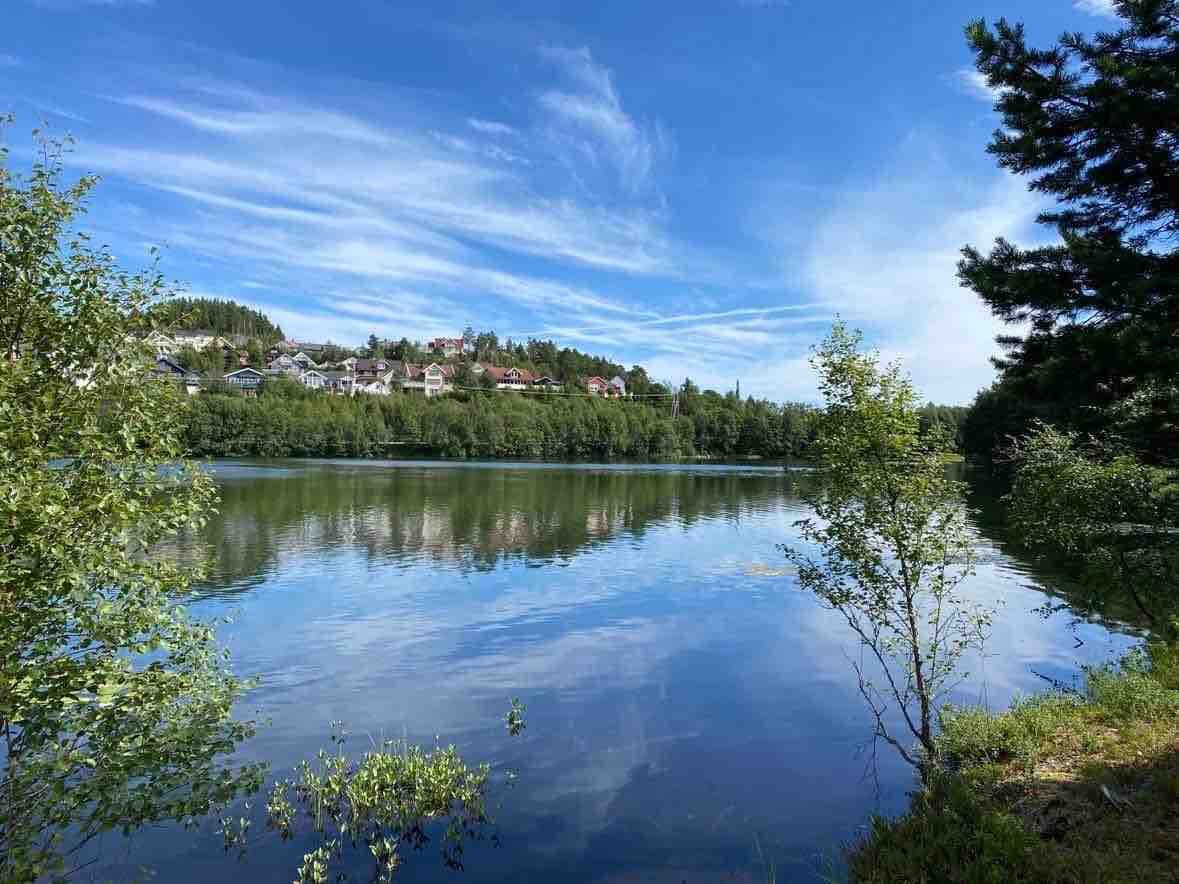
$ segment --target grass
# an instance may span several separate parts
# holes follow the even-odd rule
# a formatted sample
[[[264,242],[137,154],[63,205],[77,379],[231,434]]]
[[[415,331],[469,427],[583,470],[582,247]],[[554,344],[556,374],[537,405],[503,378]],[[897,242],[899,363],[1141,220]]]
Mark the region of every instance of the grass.
[[[1118,666],[1088,670],[1084,694],[1053,694],[1025,700],[998,715],[975,709],[946,709],[939,741],[943,762],[905,815],[895,820],[876,819],[866,837],[848,852],[852,879],[859,882],[1068,882],[1173,882],[1179,880],[1179,648],[1151,645],[1126,657]]]

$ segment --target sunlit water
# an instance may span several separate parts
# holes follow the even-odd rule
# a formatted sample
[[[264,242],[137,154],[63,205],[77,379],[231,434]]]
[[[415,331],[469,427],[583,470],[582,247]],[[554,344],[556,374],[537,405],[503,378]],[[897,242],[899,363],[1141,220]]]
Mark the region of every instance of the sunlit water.
[[[839,871],[840,846],[857,836],[872,813],[901,810],[913,777],[884,745],[878,750],[875,777],[865,747],[871,724],[847,659],[857,648],[838,619],[800,590],[778,547],[797,538],[792,523],[806,513],[796,494],[806,475],[776,468],[579,466],[330,461],[218,462],[221,512],[201,537],[182,544],[183,553],[215,556],[214,572],[195,608],[201,615],[233,617],[220,631],[238,672],[262,679],[240,710],[265,722],[242,755],[270,761],[278,775],[328,742],[330,721],[344,721],[356,752],[381,736],[456,744],[468,759],[519,772],[514,788],[497,788],[494,813],[503,844],[469,846],[465,873],[442,870],[434,845],[407,858],[406,881],[718,882],[809,881]],[[1045,618],[1042,579],[980,535],[980,565],[969,592],[1001,604],[986,659],[976,662],[957,699],[997,706],[1046,685],[1040,676],[1071,679],[1080,664],[1110,659],[1132,639],[1059,611]],[[243,863],[223,856],[209,829],[196,836],[163,830],[108,842],[119,869],[148,864],[166,881],[290,881],[307,843],[281,845],[263,833]],[[509,739],[502,720],[513,695],[528,704],[524,736]]]

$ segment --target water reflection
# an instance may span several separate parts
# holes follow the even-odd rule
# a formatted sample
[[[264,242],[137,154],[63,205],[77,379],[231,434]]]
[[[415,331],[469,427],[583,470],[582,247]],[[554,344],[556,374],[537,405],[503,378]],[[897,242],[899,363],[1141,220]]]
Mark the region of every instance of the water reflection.
[[[804,512],[796,494],[806,475],[771,469],[554,467],[280,462],[220,464],[221,513],[200,536],[186,538],[178,553],[217,556],[200,611],[235,616],[222,631],[239,671],[263,678],[243,712],[257,708],[270,723],[244,751],[283,768],[322,745],[329,720],[344,719],[356,734],[454,742],[468,755],[519,769],[522,778],[499,812],[505,847],[472,851],[463,881],[763,881],[771,863],[779,881],[814,880],[817,872],[874,810],[898,810],[912,779],[892,754],[880,755],[879,797],[859,752],[870,729],[845,657],[856,650],[835,617],[798,591],[776,545],[795,540],[792,523]],[[1004,600],[993,642],[958,699],[1003,703],[1040,685],[1032,670],[1065,677],[1081,662],[1106,658],[1128,642],[1099,624],[1031,613],[1046,598],[1035,575],[983,536],[983,563],[969,590],[980,598]],[[218,857],[212,837],[194,846],[174,834],[158,833],[140,841],[138,862],[183,861],[182,881],[288,880],[299,844],[252,853],[246,870]],[[501,717],[514,694],[529,704],[528,729],[520,742],[505,738]],[[449,878],[428,855],[414,859],[414,881]]]

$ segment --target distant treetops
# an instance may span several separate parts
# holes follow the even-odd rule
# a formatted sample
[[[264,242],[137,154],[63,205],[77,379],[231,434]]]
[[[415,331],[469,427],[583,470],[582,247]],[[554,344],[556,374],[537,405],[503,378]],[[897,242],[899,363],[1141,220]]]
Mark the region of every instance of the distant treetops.
[[[229,300],[194,297],[176,297],[159,303],[152,308],[152,316],[163,326],[173,331],[203,330],[225,336],[238,336],[256,340],[268,345],[281,341],[284,337],[282,329],[261,312]]]

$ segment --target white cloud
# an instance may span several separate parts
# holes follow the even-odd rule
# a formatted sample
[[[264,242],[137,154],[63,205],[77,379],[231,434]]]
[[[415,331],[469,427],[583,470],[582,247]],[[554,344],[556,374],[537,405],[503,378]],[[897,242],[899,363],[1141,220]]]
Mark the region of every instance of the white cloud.
[[[539,128],[515,128],[494,120],[446,115],[388,101],[364,111],[346,94],[318,99],[262,93],[246,82],[165,76],[141,79],[133,91],[106,96],[133,114],[124,131],[147,133],[134,142],[82,143],[70,161],[142,189],[119,209],[122,231],[132,243],[154,242],[183,257],[192,283],[269,311],[290,334],[355,343],[374,333],[424,339],[471,324],[517,338],[543,336],[675,376],[728,386],[741,376],[744,391],[780,397],[781,382],[765,374],[760,382],[744,382],[750,364],[770,352],[802,352],[830,315],[790,303],[771,288],[730,283],[739,274],[669,237],[664,226],[670,216],[652,182],[659,130],[640,127],[624,112],[611,74],[585,50],[550,49],[544,56],[559,72],[556,88],[538,97]],[[584,142],[591,158],[573,170],[582,178],[575,188],[552,160],[577,164],[564,138]],[[576,104],[589,116],[566,113]]]
[[[975,98],[993,104],[1000,94],[1000,90],[993,88],[988,84],[986,76],[977,70],[969,68],[963,68],[954,72],[954,81],[961,90]]]
[[[640,189],[648,183],[662,137],[657,129],[645,130],[624,110],[610,71],[596,62],[588,48],[545,47],[541,51],[542,56],[557,66],[564,76],[569,88],[546,90],[538,96],[538,103],[551,119],[550,135],[558,146],[596,162],[601,157],[614,166],[624,186],[631,191]]]
[[[640,274],[668,269],[666,242],[651,211],[638,207],[607,208],[538,195],[529,182],[487,154],[425,132],[378,126],[351,115],[275,98],[252,98],[250,107],[218,107],[136,95],[117,98],[118,102],[168,119],[222,140],[186,151],[112,145],[84,147],[77,156],[102,170],[119,173],[222,208],[284,216],[286,221],[393,230],[406,238],[458,236],[518,252]],[[242,201],[252,197],[254,209]],[[185,144],[181,136],[169,142]]]
[[[501,122],[474,118],[468,118],[467,123],[471,128],[480,133],[490,135],[513,136],[517,134],[516,130],[511,126]]]
[[[1039,201],[1020,179],[996,171],[988,187],[966,187],[960,170],[944,156],[937,140],[917,133],[908,139],[897,159],[876,178],[842,200],[815,228],[804,262],[805,290],[866,332],[870,344],[879,347],[886,358],[900,357],[924,397],[945,403],[966,402],[995,376],[988,358],[998,352],[993,337],[1006,329],[973,292],[960,287],[955,271],[961,248],[968,243],[986,250],[998,235],[1026,243],[1032,236]]]
[[[1112,18],[1118,18],[1118,12],[1114,0],[1074,0],[1073,5],[1075,9],[1090,15]]]

